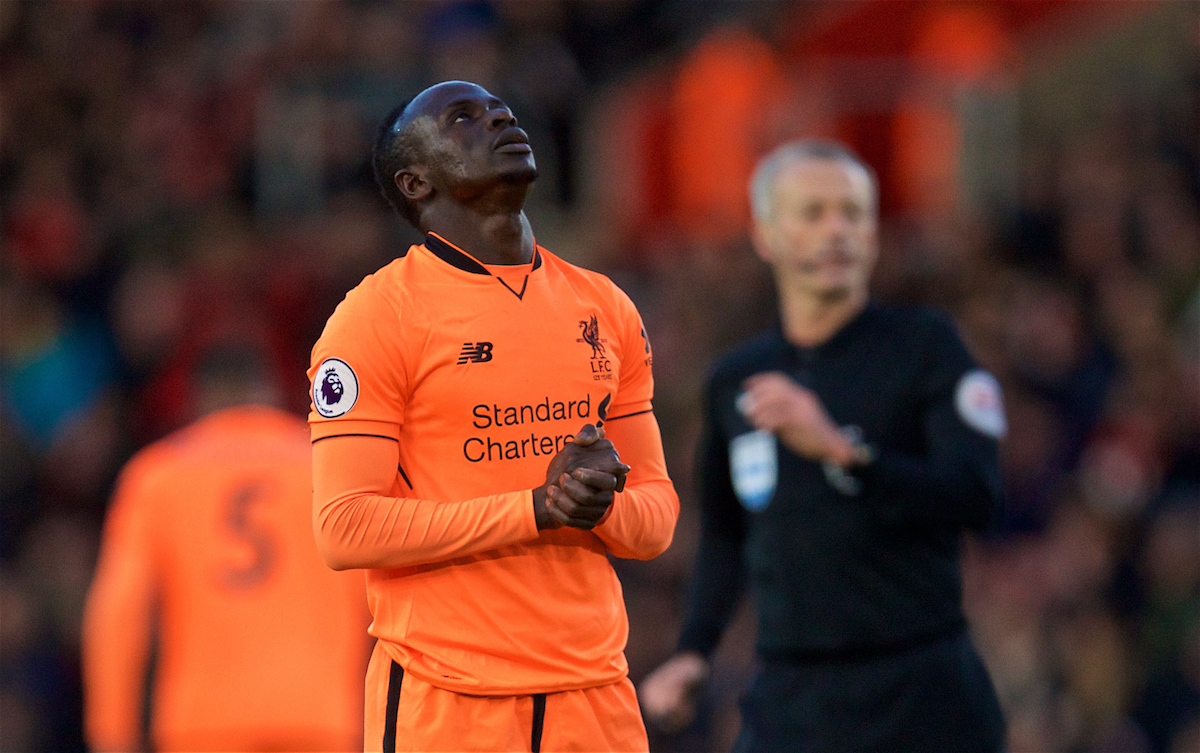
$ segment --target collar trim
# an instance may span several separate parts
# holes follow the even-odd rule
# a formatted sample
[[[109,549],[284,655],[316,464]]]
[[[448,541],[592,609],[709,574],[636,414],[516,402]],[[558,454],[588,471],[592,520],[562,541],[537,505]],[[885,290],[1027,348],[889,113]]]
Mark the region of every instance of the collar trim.
[[[489,271],[480,263],[436,234],[429,232],[425,238],[425,246],[433,253],[444,261],[459,269],[473,274],[490,275]]]
[[[425,237],[425,245],[428,250],[447,263],[461,270],[474,274],[492,276],[490,271],[476,259],[433,232],[428,232]],[[534,255],[530,272],[538,269],[542,264],[542,257],[535,243]]]

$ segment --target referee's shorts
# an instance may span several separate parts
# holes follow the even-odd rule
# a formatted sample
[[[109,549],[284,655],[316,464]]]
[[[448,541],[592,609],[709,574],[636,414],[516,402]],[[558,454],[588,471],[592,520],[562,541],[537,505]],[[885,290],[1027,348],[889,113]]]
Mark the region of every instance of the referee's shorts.
[[[805,661],[764,661],[741,703],[742,729],[734,746],[735,753],[928,753],[935,750],[958,753],[999,753],[1005,746],[1005,725],[991,680],[966,631],[960,631],[921,644],[879,655]]]
[[[366,683],[365,750],[371,753],[391,753],[425,751],[549,752],[572,751],[639,753],[648,752],[648,741],[633,684],[626,678],[616,683],[588,689],[522,696],[486,696],[466,695],[440,689],[404,671],[377,642],[369,664]]]

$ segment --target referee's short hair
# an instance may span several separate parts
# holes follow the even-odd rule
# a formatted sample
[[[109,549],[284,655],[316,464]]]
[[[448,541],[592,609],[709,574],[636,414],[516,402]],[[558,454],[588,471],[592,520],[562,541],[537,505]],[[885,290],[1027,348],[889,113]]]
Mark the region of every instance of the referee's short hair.
[[[749,182],[749,193],[752,213],[755,220],[763,222],[770,220],[774,211],[773,200],[776,179],[781,171],[790,165],[810,160],[830,160],[843,161],[857,166],[864,170],[869,180],[873,199],[878,205],[878,182],[874,170],[849,147],[840,142],[826,139],[807,139],[784,143],[759,161]]]
[[[405,111],[412,100],[410,99],[392,109],[380,125],[376,135],[372,156],[372,167],[375,179],[383,196],[398,214],[419,230],[420,212],[418,206],[405,197],[396,184],[395,175],[398,171],[416,162],[419,157],[418,149],[409,132],[408,123],[402,121]]]

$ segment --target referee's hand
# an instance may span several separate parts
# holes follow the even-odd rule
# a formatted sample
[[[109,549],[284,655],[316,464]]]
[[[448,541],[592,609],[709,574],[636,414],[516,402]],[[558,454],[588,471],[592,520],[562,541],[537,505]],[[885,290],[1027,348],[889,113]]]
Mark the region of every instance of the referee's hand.
[[[621,462],[615,447],[604,436],[604,429],[587,423],[550,461],[545,484],[533,490],[535,518],[539,529],[567,526],[588,530],[599,524],[607,514],[615,497],[615,493],[623,490],[629,466]]]
[[[676,654],[646,677],[641,684],[638,693],[646,720],[660,730],[670,734],[676,733],[686,728],[695,719],[697,695],[709,676],[709,665],[706,659],[697,652],[688,651]]]
[[[743,384],[744,391],[738,400],[738,408],[752,426],[773,432],[788,449],[799,456],[819,462],[828,462],[847,467],[859,461],[859,453],[828,414],[817,395],[782,372],[764,372],[748,378]]]

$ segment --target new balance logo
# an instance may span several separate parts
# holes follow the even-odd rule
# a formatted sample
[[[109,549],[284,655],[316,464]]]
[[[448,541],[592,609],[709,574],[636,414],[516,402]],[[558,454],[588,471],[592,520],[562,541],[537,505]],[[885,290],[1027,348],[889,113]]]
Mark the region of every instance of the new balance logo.
[[[492,360],[493,343],[489,342],[485,342],[471,343],[463,343],[463,347],[457,362],[459,365],[467,363],[478,363],[487,362]]]

